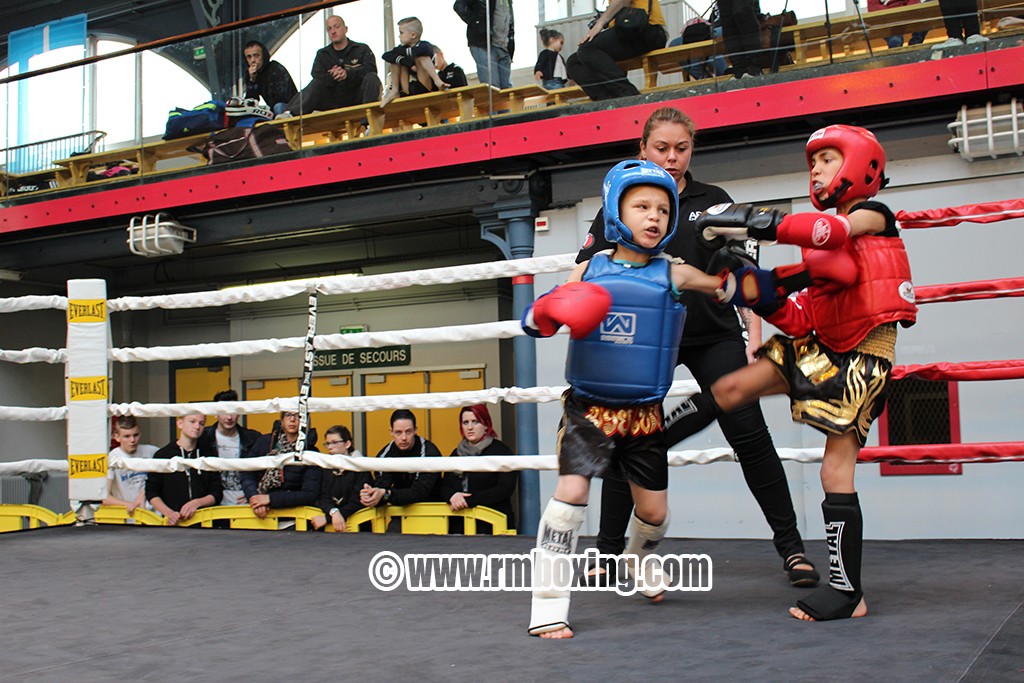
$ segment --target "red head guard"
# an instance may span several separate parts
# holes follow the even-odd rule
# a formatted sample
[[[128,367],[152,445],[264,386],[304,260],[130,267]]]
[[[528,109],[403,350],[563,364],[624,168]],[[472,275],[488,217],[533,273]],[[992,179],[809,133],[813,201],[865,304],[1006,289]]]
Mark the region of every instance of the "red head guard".
[[[884,176],[885,152],[873,133],[861,127],[842,125],[830,125],[813,133],[808,140],[806,147],[806,156],[810,166],[812,154],[826,147],[833,147],[839,150],[843,156],[843,164],[827,189],[829,196],[821,201],[814,192],[812,183],[810,195],[813,205],[820,210],[834,207],[843,197],[874,197],[889,180]]]

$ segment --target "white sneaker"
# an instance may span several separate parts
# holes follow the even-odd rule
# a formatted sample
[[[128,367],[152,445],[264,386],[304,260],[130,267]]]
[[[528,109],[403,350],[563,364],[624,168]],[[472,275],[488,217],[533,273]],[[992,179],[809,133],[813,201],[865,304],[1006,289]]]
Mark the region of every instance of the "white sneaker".
[[[997,26],[1000,29],[1008,29],[1010,28],[1024,26],[1024,18],[1010,16],[1008,17],[1004,17],[999,20]]]
[[[966,44],[976,44],[989,42],[990,39],[980,34],[974,34],[966,37]]]
[[[293,114],[289,111],[286,110],[279,114],[274,117],[276,121],[276,119],[292,118]]]
[[[940,50],[949,48],[958,47],[964,46],[965,42],[957,38],[950,38],[943,42],[933,45],[932,48],[934,50]]]

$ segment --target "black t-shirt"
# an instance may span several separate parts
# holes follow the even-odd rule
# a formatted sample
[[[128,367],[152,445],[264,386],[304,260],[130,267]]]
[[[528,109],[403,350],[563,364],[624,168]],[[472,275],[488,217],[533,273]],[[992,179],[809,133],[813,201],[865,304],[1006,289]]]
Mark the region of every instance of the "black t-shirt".
[[[714,252],[702,246],[696,239],[695,219],[703,211],[716,204],[733,202],[726,191],[719,187],[698,182],[687,172],[685,176],[687,183],[679,198],[678,228],[665,250],[665,254],[681,258],[687,263],[702,270],[706,269]],[[700,346],[731,338],[742,337],[742,330],[734,307],[719,304],[710,297],[699,292],[683,291],[681,300],[687,308],[687,315],[680,347]],[[589,234],[576,259],[578,263],[590,258],[597,252],[612,248],[612,244],[605,239],[603,210],[600,210],[592,223]]]
[[[858,210],[870,210],[882,214],[886,222],[886,227],[884,231],[875,235],[885,237],[899,237],[896,218],[888,206],[880,202],[872,200],[866,200],[851,206],[849,213],[851,214]]]

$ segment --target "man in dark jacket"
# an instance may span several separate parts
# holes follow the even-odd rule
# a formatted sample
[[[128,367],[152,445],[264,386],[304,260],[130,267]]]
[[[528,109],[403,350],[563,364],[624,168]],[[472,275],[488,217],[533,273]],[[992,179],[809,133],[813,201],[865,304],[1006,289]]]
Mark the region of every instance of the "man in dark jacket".
[[[251,41],[245,45],[243,52],[247,65],[247,72],[245,98],[262,99],[273,111],[275,115],[286,111],[288,103],[298,91],[286,67],[279,63],[271,60],[268,49],[259,41]]]
[[[437,500],[437,487],[440,475],[435,472],[401,473],[383,472],[375,479],[372,485],[365,484],[360,495],[360,501],[364,506],[373,507],[383,504],[406,505]],[[378,457],[412,457],[441,456],[440,451],[433,443],[417,435],[415,415],[410,410],[400,409],[393,412],[390,418],[392,441],[378,452]]]
[[[322,111],[378,101],[381,95],[381,83],[377,73],[376,59],[369,46],[347,39],[347,27],[340,16],[329,16],[325,22],[331,43],[317,52],[311,69],[312,81],[289,101],[285,115],[295,115],[317,111]]]
[[[182,472],[154,472],[148,474],[145,489],[145,495],[155,511],[163,516],[167,525],[172,526],[189,519],[201,508],[218,505],[222,495],[222,486],[220,473],[189,468]],[[202,456],[197,440],[204,429],[205,417],[200,413],[190,413],[178,418],[176,423],[179,431],[179,438],[160,449],[153,456],[153,460],[177,457],[192,459]]]
[[[258,431],[248,429],[238,424],[239,414],[233,413],[219,416],[216,424],[205,428],[199,439],[199,448],[204,455],[225,458],[241,458],[250,457],[250,452],[260,436]],[[221,476],[223,487],[222,505],[242,505],[246,504],[240,481],[240,473],[236,471],[222,471]],[[238,394],[233,390],[227,390],[216,393],[213,401],[238,401]]]
[[[273,468],[263,471],[249,471],[241,473],[241,484],[244,495],[257,518],[264,519],[271,509],[315,505],[319,495],[322,479],[322,469],[315,466],[289,465],[279,468]],[[281,413],[280,429],[275,428],[272,433],[259,437],[247,457],[257,457],[293,452],[297,446],[299,427],[299,413],[286,411]],[[316,433],[310,429],[305,449],[315,451]]]
[[[514,14],[511,0],[456,0],[453,9],[467,25],[467,41],[472,56],[477,66],[477,75],[480,83],[488,83],[503,89],[512,87],[511,78],[511,63],[514,53]]]

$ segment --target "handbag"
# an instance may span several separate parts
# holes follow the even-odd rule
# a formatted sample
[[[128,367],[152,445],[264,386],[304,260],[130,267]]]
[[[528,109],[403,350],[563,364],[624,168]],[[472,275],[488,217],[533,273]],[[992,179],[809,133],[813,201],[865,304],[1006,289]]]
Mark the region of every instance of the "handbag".
[[[646,30],[649,25],[649,18],[653,0],[649,0],[648,7],[646,11],[640,8],[632,7],[626,7],[617,12],[614,18],[614,28],[618,30],[625,38],[636,39]]]

